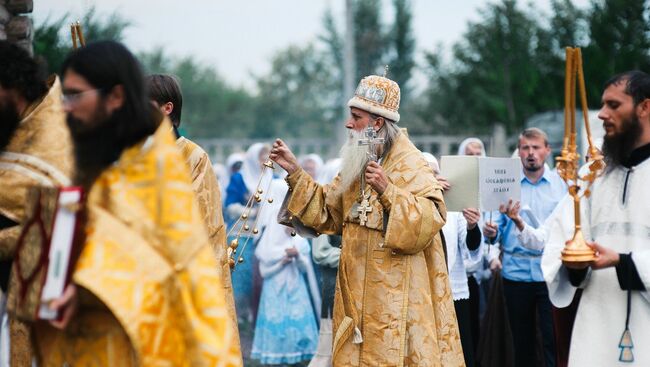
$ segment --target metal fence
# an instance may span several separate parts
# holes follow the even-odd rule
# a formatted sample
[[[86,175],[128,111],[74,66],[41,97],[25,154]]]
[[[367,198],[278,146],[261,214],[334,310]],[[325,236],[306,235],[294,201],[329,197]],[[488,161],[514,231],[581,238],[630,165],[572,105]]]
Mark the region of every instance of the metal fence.
[[[196,143],[206,150],[214,162],[224,163],[229,154],[236,152],[245,152],[248,147],[256,142],[272,143],[272,140],[250,139],[217,139],[197,139]],[[412,135],[409,139],[422,151],[431,153],[438,157],[444,155],[456,154],[458,146],[468,135],[458,136],[428,135]],[[340,147],[335,138],[305,138],[301,139],[286,139],[285,141],[297,156],[314,153],[318,154],[326,160],[337,156]],[[505,129],[500,125],[495,125],[493,134],[478,136],[484,143],[489,156],[510,156],[510,139],[506,138]]]

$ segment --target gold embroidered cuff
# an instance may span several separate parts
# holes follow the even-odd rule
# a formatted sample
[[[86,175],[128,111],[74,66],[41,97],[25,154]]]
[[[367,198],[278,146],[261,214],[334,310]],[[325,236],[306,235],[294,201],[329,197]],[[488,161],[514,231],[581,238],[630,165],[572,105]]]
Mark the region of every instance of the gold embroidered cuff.
[[[297,185],[301,178],[304,171],[300,166],[295,172],[290,175],[286,176],[284,179],[287,184],[289,187],[289,191],[293,191],[293,188]]]
[[[386,189],[383,194],[379,195],[379,200],[383,207],[386,211],[390,211],[392,206],[392,200],[394,196],[394,193],[395,187],[392,183],[388,183],[388,185]]]

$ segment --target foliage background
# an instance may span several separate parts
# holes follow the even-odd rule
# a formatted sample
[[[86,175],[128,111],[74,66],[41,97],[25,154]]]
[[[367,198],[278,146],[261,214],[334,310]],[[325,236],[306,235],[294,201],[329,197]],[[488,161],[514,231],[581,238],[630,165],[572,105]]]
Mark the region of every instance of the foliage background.
[[[542,11],[531,2],[512,0],[497,0],[482,6],[479,20],[468,23],[462,37],[449,49],[434,45],[426,54],[423,63],[416,63],[411,4],[410,0],[354,0],[353,5],[356,51],[357,80],[366,75],[381,73],[385,64],[390,65],[389,77],[397,80],[402,89],[401,124],[409,128],[410,134],[489,134],[496,122],[502,123],[511,135],[523,127],[526,119],[537,113],[563,108],[564,58],[563,46],[582,46],[590,108],[599,108],[602,84],[613,74],[630,69],[650,70],[650,0],[593,0],[589,8],[578,8],[569,0],[552,0],[550,15]],[[273,138],[280,131],[286,137],[315,137],[334,136],[333,127],[342,121],[342,109],[348,97],[342,95],[343,75],[343,21],[334,17],[330,10],[323,14],[321,35],[309,43],[278,50],[269,62],[271,66],[269,74],[255,76],[255,88],[247,89],[230,86],[213,66],[199,63],[189,55],[171,55],[161,48],[137,53],[146,71],[152,73],[171,73],[180,77],[184,93],[183,130],[192,138]],[[57,72],[71,47],[67,26],[70,16],[47,20],[36,26],[34,45],[36,54],[44,59],[52,72]],[[119,13],[99,14],[92,7],[82,18],[87,40],[111,39],[121,41],[132,20]],[[415,88],[412,78],[415,71],[425,72],[426,85]],[[382,21],[386,5],[392,7],[393,20]]]

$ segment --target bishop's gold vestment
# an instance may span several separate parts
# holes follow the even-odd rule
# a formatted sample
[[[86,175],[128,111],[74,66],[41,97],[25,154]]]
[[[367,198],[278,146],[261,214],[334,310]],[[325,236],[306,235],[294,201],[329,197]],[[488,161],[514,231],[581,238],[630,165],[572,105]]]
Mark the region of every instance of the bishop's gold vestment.
[[[62,95],[61,83],[55,75],[49,79],[49,91],[42,99],[31,104],[23,114],[23,117],[9,143],[0,154],[0,214],[18,224],[18,225],[0,230],[0,259],[5,260],[13,258],[15,248],[25,217],[25,203],[29,187],[35,186],[58,187],[70,185],[74,164],[71,139],[61,101]],[[11,366],[31,366],[31,344],[27,325],[15,319],[10,319],[11,359]]]
[[[239,339],[237,319],[232,286],[231,275],[227,252],[226,231],[222,211],[221,191],[208,154],[199,146],[185,137],[181,137],[176,140],[176,144],[189,166],[193,189],[196,195],[201,216],[204,220],[207,230],[209,240],[219,265],[217,269],[222,280],[224,294],[230,317],[234,342],[239,343]]]
[[[415,367],[442,366],[465,366],[441,239],[439,233],[444,224],[446,212],[441,188],[421,154],[409,140],[404,130],[397,138],[382,163],[383,169],[390,183],[380,198],[373,190],[370,200],[373,210],[368,215],[367,226],[360,226],[354,204],[359,202],[359,183],[354,184],[343,193],[338,192],[339,178],[335,179],[331,185],[321,186],[315,182],[301,169],[287,178],[290,188],[287,206],[288,212],[306,226],[326,234],[342,234],[342,248],[336,286],[333,325],[333,366],[411,366]]]
[[[38,324],[36,330],[37,346],[43,366],[119,366],[241,366],[241,355],[233,334],[216,261],[199,212],[187,168],[179,164],[184,158],[175,146],[170,124],[166,119],[153,135],[123,152],[119,160],[103,171],[89,191],[87,205],[88,221],[85,227],[86,239],[72,279],[80,287],[79,308],[65,331],[56,330],[45,323]]]

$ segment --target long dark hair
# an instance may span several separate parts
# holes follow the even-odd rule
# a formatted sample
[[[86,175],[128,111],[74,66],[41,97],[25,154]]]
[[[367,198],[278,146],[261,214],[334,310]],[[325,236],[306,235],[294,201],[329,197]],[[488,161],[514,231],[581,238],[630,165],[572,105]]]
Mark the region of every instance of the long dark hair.
[[[78,49],[69,55],[63,63],[61,75],[65,75],[66,70],[71,70],[83,77],[89,84],[98,89],[102,95],[107,95],[116,85],[120,85],[124,88],[125,100],[123,106],[116,112],[120,115],[118,126],[113,126],[119,145],[123,147],[130,147],[155,131],[162,117],[150,103],[146,88],[144,76],[140,64],[133,54],[122,44],[112,41],[99,41]]]
[[[138,61],[125,46],[113,41],[105,41],[90,44],[73,52],[65,61],[62,68],[63,78],[69,69],[79,75],[100,92],[102,99],[106,97],[115,86],[122,86],[124,93],[124,101],[122,106],[109,115],[100,107],[96,112],[93,127],[88,129],[87,124],[80,121],[70,114],[66,118],[74,141],[75,157],[77,168],[75,182],[88,188],[107,166],[117,160],[124,149],[131,147],[155,132],[162,118],[160,111],[152,105],[147,94],[144,77]]]

